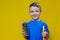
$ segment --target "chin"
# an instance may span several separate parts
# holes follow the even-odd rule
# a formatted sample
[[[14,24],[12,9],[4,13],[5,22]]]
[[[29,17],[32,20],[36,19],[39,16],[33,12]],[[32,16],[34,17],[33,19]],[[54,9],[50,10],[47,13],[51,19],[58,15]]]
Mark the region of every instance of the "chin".
[[[34,18],[32,19],[37,20],[39,18]]]

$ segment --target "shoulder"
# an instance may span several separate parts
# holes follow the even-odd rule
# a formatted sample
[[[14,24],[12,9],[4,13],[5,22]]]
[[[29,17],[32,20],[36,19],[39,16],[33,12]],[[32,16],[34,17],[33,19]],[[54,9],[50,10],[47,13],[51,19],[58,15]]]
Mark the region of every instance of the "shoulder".
[[[27,23],[27,25],[30,25],[32,22],[32,20],[29,20]]]
[[[41,22],[42,24],[47,26],[47,23],[45,21],[41,20]]]
[[[31,20],[26,23],[28,24],[32,22],[33,21]]]

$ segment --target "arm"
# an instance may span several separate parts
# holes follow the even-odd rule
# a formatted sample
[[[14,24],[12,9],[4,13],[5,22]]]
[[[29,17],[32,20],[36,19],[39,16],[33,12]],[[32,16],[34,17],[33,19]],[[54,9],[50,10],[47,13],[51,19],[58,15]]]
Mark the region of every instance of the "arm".
[[[27,37],[24,31],[22,31],[22,34],[25,39],[28,39],[28,35]]]
[[[42,33],[43,37],[44,40],[48,40],[49,36],[49,32],[48,27],[44,22],[44,32]]]

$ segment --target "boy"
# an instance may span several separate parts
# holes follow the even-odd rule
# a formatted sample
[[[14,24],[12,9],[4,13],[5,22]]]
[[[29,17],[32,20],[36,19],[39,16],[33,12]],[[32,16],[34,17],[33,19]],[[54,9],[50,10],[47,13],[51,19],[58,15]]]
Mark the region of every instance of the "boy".
[[[48,27],[45,22],[44,22],[41,20],[39,20],[39,17],[41,13],[41,8],[39,4],[40,3],[35,2],[33,3],[28,7],[30,8],[29,11],[32,18],[32,20],[27,23],[28,27],[29,35],[27,40],[48,40],[49,36],[49,32]],[[23,32],[23,36],[26,37],[26,35],[24,31]],[[44,27],[44,33],[43,30],[43,25]]]

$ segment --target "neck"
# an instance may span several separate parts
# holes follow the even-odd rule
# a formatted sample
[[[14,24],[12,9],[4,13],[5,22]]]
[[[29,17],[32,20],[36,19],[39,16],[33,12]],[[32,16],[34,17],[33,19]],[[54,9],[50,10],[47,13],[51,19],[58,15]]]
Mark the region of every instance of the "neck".
[[[32,20],[36,21],[40,19],[39,18],[35,19]]]

